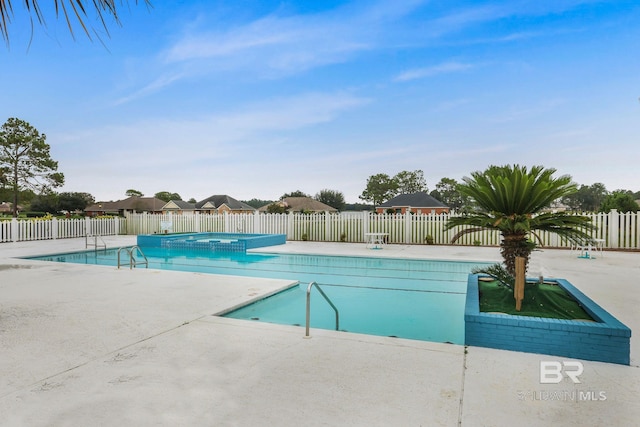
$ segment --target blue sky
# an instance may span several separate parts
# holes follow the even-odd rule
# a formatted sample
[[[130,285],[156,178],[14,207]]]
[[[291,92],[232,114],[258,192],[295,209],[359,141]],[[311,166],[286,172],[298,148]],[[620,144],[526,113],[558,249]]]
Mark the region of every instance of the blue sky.
[[[120,9],[122,26],[109,25],[110,35],[89,41],[76,24],[74,41],[64,23],[48,15],[47,28],[31,28],[17,4],[10,28],[10,46],[0,48],[0,121],[14,116],[27,121],[47,136],[52,155],[67,180],[61,191],[89,192],[98,200],[121,200],[129,188],[150,196],[159,191],[178,192],[184,200],[225,193],[238,199],[274,199],[298,189],[313,195],[325,188],[342,192],[348,202],[358,202],[369,175],[422,169],[430,191],[442,177],[458,179],[494,164],[542,165],[572,176],[578,184],[604,183],[607,188],[640,191],[640,3],[633,1],[522,1],[376,0],[358,1],[154,1],[151,10],[134,2]],[[105,32],[90,18],[97,33]]]

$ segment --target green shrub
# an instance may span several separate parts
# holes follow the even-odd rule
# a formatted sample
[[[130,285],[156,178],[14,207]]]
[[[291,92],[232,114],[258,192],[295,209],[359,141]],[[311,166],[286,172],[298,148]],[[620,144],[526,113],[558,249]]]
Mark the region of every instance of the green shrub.
[[[28,212],[24,212],[23,215],[27,218],[34,218],[43,217],[48,214],[46,212],[30,211]]]

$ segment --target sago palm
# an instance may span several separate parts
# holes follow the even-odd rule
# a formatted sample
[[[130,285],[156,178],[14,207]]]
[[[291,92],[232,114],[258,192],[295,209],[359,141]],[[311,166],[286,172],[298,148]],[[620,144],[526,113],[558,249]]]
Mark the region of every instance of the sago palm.
[[[535,166],[528,170],[526,166],[491,166],[484,172],[474,171],[470,177],[464,177],[458,191],[476,201],[477,208],[471,213],[449,219],[446,228],[450,229],[460,226],[470,226],[455,234],[453,242],[463,235],[486,229],[497,230],[502,234],[501,252],[507,271],[515,276],[515,257],[524,257],[527,265],[535,244],[530,239],[532,235],[538,237],[536,231],[543,231],[555,233],[572,241],[590,238],[588,232],[592,227],[589,217],[561,212],[543,212],[555,201],[576,191],[576,187],[569,176],[554,178],[555,169]]]

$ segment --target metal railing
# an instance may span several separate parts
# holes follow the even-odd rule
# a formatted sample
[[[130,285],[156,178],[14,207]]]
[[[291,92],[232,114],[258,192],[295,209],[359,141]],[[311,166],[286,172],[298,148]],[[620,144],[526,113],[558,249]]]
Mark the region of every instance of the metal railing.
[[[85,237],[85,248],[89,248],[91,246],[95,247],[94,248],[96,252],[97,251],[99,247],[100,247],[106,251],[107,246],[100,234],[87,234]],[[90,238],[93,238],[93,242],[90,242]]]
[[[135,245],[130,248],[122,247],[118,249],[117,256],[117,267],[119,270],[122,264],[121,261],[121,252],[124,250],[128,255],[128,264],[131,269],[139,264],[144,264],[146,269],[148,266],[148,260],[147,258],[139,246]],[[135,255],[136,251],[143,257],[144,261],[140,261],[136,260]]]
[[[310,327],[310,306],[311,298],[310,296],[312,287],[315,286],[320,293],[323,297],[333,309],[335,313],[335,318],[336,320],[335,325],[335,330],[338,331],[339,329],[339,313],[336,307],[324,292],[318,284],[316,281],[309,283],[306,293],[306,322],[305,337],[310,337],[309,333]]]

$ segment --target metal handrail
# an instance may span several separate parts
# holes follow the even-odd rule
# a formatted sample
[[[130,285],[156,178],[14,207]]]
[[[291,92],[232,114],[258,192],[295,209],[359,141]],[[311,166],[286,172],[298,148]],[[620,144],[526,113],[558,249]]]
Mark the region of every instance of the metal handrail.
[[[306,324],[305,337],[309,337],[310,321],[310,293],[313,286],[315,286],[320,293],[333,309],[335,312],[336,321],[336,325],[335,330],[338,331],[339,329],[339,313],[336,307],[324,292],[316,281],[309,283],[306,294]]]
[[[120,269],[121,263],[121,259],[120,255],[122,250],[124,250],[127,252],[129,259],[129,265],[130,269],[131,269],[139,264],[144,264],[147,269],[148,267],[148,259],[139,246],[135,245],[130,248],[122,247],[118,249],[117,256],[117,268]],[[145,259],[139,262],[135,259],[134,252],[136,249],[141,256]]]
[[[85,248],[87,248],[90,246],[94,246],[96,252],[98,250],[98,246],[100,246],[106,251],[106,247],[107,247],[106,243],[99,234],[86,234],[85,237]],[[94,237],[94,241],[91,245],[89,242],[89,237]],[[98,239],[100,239],[101,243],[100,245],[98,243]]]
[[[137,264],[144,264],[146,269],[147,267],[148,269],[148,259],[139,246],[135,245],[130,249],[131,256],[130,254],[131,260],[132,267],[133,266],[137,266]],[[135,259],[134,254],[134,250],[136,250],[136,248],[138,252],[144,259],[145,260],[139,262]]]

